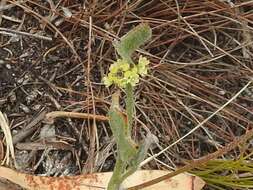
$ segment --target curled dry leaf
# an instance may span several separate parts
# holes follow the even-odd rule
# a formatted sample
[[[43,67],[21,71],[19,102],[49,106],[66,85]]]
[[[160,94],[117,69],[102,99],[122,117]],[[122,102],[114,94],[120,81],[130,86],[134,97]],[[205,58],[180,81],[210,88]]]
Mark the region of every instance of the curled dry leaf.
[[[62,177],[48,177],[36,176],[20,173],[5,167],[0,167],[0,176],[13,182],[29,190],[92,190],[97,190],[106,189],[107,184],[112,174],[111,172],[90,174],[85,175]],[[202,189],[205,184],[203,180],[198,177],[185,173],[183,173],[154,185],[144,188],[144,190],[198,190]],[[126,190],[128,188],[156,178],[160,176],[164,175],[168,173],[168,171],[154,170],[141,170],[136,172],[131,176],[124,181],[123,186]]]

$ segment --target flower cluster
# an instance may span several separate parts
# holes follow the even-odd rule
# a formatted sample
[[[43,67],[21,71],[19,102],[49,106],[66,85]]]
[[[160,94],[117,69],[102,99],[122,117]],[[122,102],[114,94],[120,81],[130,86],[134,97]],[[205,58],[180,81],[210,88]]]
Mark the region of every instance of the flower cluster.
[[[127,84],[132,84],[130,85],[135,86],[139,81],[139,76],[145,76],[147,73],[148,68],[149,60],[145,57],[140,56],[139,60],[137,65],[132,65],[126,61],[122,59],[119,59],[110,66],[109,71],[110,71],[107,77],[104,77],[103,80],[104,84],[108,87],[113,84],[114,84],[120,87],[125,88]]]

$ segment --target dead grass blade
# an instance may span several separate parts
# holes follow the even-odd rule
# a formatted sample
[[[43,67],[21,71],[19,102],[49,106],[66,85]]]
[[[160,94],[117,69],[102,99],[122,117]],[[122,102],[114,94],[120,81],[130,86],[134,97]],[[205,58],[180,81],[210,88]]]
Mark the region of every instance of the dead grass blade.
[[[5,139],[6,145],[6,153],[4,159],[1,163],[1,164],[5,164],[9,165],[10,163],[10,158],[11,158],[15,161],[14,149],[13,145],[11,132],[10,127],[8,124],[8,123],[5,117],[1,111],[0,112],[0,126],[3,131]]]

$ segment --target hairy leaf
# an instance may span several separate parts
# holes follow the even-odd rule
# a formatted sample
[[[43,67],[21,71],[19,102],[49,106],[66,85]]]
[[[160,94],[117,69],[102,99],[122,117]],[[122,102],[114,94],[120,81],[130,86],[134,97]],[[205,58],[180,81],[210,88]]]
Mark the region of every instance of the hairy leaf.
[[[119,156],[122,161],[128,162],[130,158],[134,157],[136,155],[137,151],[136,145],[135,144],[133,140],[127,135],[128,131],[127,125],[128,125],[126,117],[123,114],[119,109],[117,105],[118,105],[117,98],[113,98],[112,106],[111,107],[108,116],[109,114],[109,120],[110,126],[116,141],[118,152]]]
[[[152,32],[152,31],[148,24],[140,24],[125,35],[121,38],[119,42],[114,43],[115,48],[120,56],[124,59],[128,61],[131,61],[131,57],[132,53],[136,50],[148,40],[151,38]]]

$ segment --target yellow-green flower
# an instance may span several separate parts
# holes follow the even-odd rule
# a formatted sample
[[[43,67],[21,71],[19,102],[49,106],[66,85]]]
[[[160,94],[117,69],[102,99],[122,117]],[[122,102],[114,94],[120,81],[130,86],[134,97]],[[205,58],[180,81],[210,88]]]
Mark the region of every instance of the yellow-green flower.
[[[129,70],[130,66],[130,64],[125,61],[121,59],[119,59],[111,65],[109,70],[111,71],[109,72],[115,74],[119,72],[124,72],[128,70]]]
[[[136,86],[136,85],[139,81],[139,79],[138,70],[136,66],[133,67],[129,70],[124,73],[124,78],[126,82],[126,84],[130,83],[132,86]]]
[[[147,65],[149,64],[149,60],[147,58],[140,56],[139,61],[137,65],[131,65],[126,61],[122,59],[119,59],[111,65],[109,69],[110,71],[107,77],[105,77],[104,76],[103,81],[107,88],[108,87],[113,84],[114,84],[120,87],[125,88],[127,84],[131,84],[132,86],[136,86],[136,85],[139,81],[140,74],[142,76],[143,76],[147,74]]]
[[[130,69],[130,64],[125,61],[121,59],[119,59],[111,65],[109,69],[110,71],[107,77],[105,77],[104,76],[103,81],[107,88],[108,87],[113,84],[117,85],[121,87],[123,87],[125,86],[124,81],[124,73]]]
[[[148,68],[148,64],[151,62],[145,57],[140,56],[139,59],[137,67],[138,68],[138,72],[141,76],[145,76],[147,73]]]

